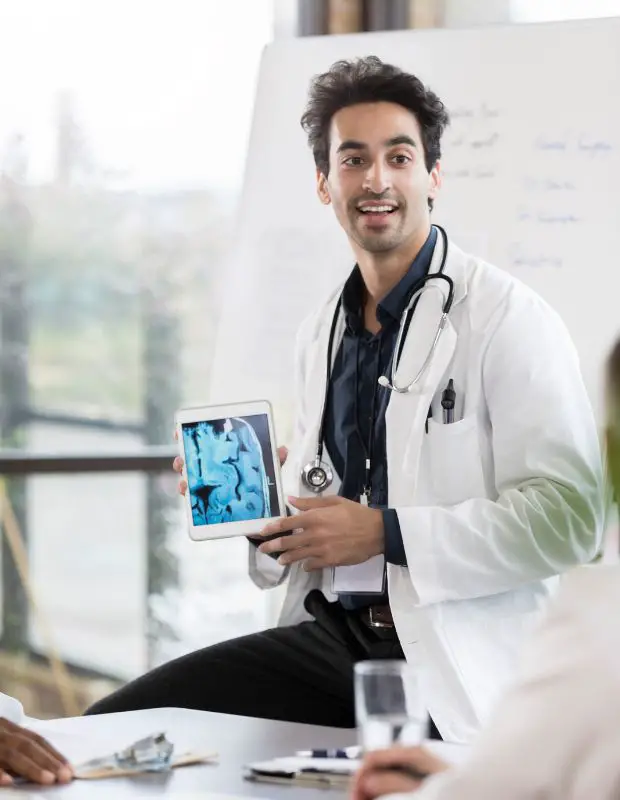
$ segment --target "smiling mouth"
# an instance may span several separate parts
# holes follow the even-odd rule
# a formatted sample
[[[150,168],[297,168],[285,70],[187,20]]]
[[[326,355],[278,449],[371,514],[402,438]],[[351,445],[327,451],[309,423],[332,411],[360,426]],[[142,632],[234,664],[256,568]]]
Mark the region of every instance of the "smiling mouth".
[[[383,204],[363,205],[356,206],[356,210],[359,216],[358,218],[364,228],[377,231],[386,230],[390,224],[390,218],[399,210],[398,206],[388,203]]]
[[[356,209],[362,215],[371,217],[376,216],[387,216],[397,211],[399,207],[389,204],[383,204],[381,205],[367,205],[357,206]]]

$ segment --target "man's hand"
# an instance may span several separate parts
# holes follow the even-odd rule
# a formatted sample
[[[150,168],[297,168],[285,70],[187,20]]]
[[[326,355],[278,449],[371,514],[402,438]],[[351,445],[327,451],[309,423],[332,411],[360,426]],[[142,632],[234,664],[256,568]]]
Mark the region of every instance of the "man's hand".
[[[264,536],[297,531],[294,535],[276,538],[262,544],[259,548],[262,553],[283,552],[277,562],[284,565],[304,560],[304,570],[311,571],[328,567],[360,564],[372,557],[384,552],[384,532],[382,512],[340,497],[331,496],[323,498],[288,498],[288,503],[301,512],[294,516],[283,518],[266,526],[260,534]]]
[[[365,757],[359,770],[353,780],[351,790],[351,800],[373,800],[382,795],[411,792],[419,788],[425,777],[444,771],[450,766],[423,748],[395,746],[389,749],[371,752]],[[417,772],[421,777],[413,777]]]
[[[47,741],[37,734],[14,724],[5,719],[0,718],[0,787],[13,784],[13,776],[18,776],[39,784],[48,785],[56,783],[68,783],[73,777],[73,770],[65,758],[52,747]]]
[[[184,466],[184,459],[177,455],[173,462],[173,468],[175,472],[182,474]],[[284,446],[278,447],[278,455],[280,463],[280,466],[283,466],[288,455],[288,449]],[[187,482],[184,478],[179,481],[179,490],[180,494],[185,495],[187,490]],[[176,441],[178,438],[176,430],[174,436]]]

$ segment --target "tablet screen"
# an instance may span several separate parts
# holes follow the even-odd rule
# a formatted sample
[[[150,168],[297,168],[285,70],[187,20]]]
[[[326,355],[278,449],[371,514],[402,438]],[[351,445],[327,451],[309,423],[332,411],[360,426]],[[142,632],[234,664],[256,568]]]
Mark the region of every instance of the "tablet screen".
[[[209,525],[282,516],[278,500],[268,414],[254,414],[241,417],[232,417],[181,424],[188,485],[194,526]]]

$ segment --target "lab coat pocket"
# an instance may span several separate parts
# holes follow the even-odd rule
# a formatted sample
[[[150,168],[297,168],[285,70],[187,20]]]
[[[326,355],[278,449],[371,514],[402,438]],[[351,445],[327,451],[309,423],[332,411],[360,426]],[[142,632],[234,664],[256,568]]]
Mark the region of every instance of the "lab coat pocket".
[[[475,497],[486,497],[486,492],[481,457],[479,436],[480,432],[476,413],[450,424],[442,424],[431,418],[428,422],[428,433],[425,438],[429,454],[428,463],[430,468],[431,490],[437,503],[441,505],[453,505]]]

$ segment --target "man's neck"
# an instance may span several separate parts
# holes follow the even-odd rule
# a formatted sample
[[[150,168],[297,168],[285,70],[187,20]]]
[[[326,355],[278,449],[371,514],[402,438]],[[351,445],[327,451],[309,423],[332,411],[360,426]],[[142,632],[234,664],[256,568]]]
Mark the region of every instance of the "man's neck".
[[[365,285],[366,295],[364,306],[364,315],[366,328],[375,334],[380,328],[376,318],[377,304],[397,285],[407,272],[426,241],[430,232],[430,225],[425,228],[401,249],[382,253],[371,253],[358,248],[354,248],[359,268]]]
[[[354,248],[360,270],[369,300],[377,303],[384,297],[397,285],[407,272],[426,241],[430,232],[430,226],[423,229],[400,249],[382,253],[371,253],[358,248]]]

